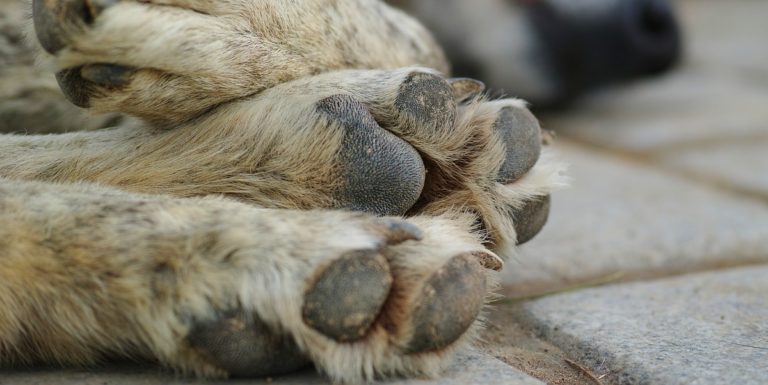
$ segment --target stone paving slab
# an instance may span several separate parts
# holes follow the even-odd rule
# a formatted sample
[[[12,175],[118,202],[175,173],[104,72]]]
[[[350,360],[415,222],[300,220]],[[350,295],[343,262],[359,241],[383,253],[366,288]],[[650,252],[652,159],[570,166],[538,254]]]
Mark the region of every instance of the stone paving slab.
[[[556,115],[542,115],[542,126],[581,141],[613,149],[644,153],[700,142],[712,142],[733,138],[768,137],[768,85],[758,86],[744,79],[735,79],[717,74],[712,71],[699,70],[689,67],[682,67],[663,77],[601,92],[582,101],[575,109]]]
[[[737,189],[764,196],[768,199],[768,145],[768,137],[764,140],[757,140],[729,143],[720,143],[695,148],[669,152],[658,157],[663,164],[679,169],[696,176],[704,178],[723,185],[727,185]]]
[[[677,0],[677,7],[683,20],[686,44],[689,60],[725,71],[736,71],[746,75],[753,72],[768,76],[768,45],[764,44],[764,38],[768,33],[768,25],[765,21],[765,17],[768,13],[768,2],[761,0]]]
[[[64,370],[0,371],[0,385],[47,385],[51,384],[62,385],[267,385],[331,385],[329,381],[311,371],[305,372],[290,376],[266,379],[246,380],[208,381],[180,378],[159,369],[126,365],[119,365],[93,370]],[[406,380],[379,382],[373,384],[386,385],[469,385],[473,384],[494,385],[543,385],[541,382],[520,372],[495,358],[475,350],[472,350],[459,356],[454,366],[445,373],[444,377],[436,380]]]
[[[768,263],[768,205],[673,176],[644,165],[624,160],[615,156],[585,151],[561,139],[556,147],[563,159],[571,164],[572,187],[553,194],[552,209],[549,222],[538,236],[520,248],[519,253],[507,262],[503,274],[504,293],[516,298],[602,279],[641,278],[754,263]]]
[[[523,305],[525,319],[539,335],[559,346],[580,362],[592,367],[597,376],[606,374],[603,380],[606,384],[714,385],[719,384],[768,385],[768,265],[682,276],[654,281],[601,287],[547,297]]]

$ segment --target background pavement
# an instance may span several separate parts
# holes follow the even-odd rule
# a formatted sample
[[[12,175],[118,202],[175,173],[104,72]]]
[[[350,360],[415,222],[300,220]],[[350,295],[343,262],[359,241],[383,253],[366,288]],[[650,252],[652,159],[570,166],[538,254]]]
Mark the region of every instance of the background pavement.
[[[412,380],[389,384],[683,384],[768,384],[768,95],[768,3],[763,0],[677,0],[686,35],[687,50],[682,67],[663,77],[608,90],[583,100],[569,112],[542,116],[543,128],[558,131],[557,150],[572,165],[573,187],[554,194],[551,222],[505,266],[502,291],[508,297],[496,303],[479,350],[464,355],[444,378],[434,381]],[[137,385],[202,383],[154,369],[112,365],[99,370],[42,370],[0,373],[0,384],[128,384]],[[284,378],[228,382],[238,384],[326,384],[324,379],[308,372]],[[25,95],[0,86],[0,98],[19,98],[20,105],[26,105]],[[18,76],[37,76],[22,65]],[[0,111],[3,122],[12,118],[9,111]],[[0,16],[0,26],[16,23]],[[12,49],[13,44],[0,42],[0,49]]]
[[[573,187],[554,195],[551,220],[538,237],[524,247],[504,272],[504,291],[511,299],[498,303],[494,319],[500,330],[517,328],[560,350],[553,355],[583,374],[582,379],[553,376],[540,368],[541,360],[520,360],[521,354],[507,354],[497,346],[514,345],[514,338],[496,340],[489,352],[550,383],[625,384],[768,384],[768,134],[768,45],[763,41],[768,34],[768,3],[761,1],[677,0],[686,32],[687,51],[681,67],[666,76],[602,92],[583,101],[569,113],[541,117],[544,127],[558,131],[561,156],[572,164]],[[542,353],[534,348],[527,353]]]

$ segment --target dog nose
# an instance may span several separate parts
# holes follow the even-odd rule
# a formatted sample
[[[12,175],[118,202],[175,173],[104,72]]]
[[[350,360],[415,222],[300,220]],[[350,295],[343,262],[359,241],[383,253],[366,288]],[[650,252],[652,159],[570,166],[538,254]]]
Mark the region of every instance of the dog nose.
[[[110,6],[115,4],[120,0],[33,0],[33,21],[36,34],[41,45],[47,52],[54,54],[68,45],[69,41],[68,33],[86,25],[92,24],[96,17],[104,10]]]
[[[627,2],[625,13],[626,19],[623,34],[627,40],[628,51],[636,68],[629,69],[636,75],[654,74],[662,72],[670,68],[678,58],[680,51],[680,34],[674,11],[667,0],[636,0]]]
[[[561,89],[560,100],[566,101],[586,90],[605,84],[663,72],[675,64],[681,53],[681,35],[675,11],[669,0],[603,0],[585,1],[563,0],[542,0],[533,2],[529,7],[532,24],[544,44],[543,48],[549,58]]]

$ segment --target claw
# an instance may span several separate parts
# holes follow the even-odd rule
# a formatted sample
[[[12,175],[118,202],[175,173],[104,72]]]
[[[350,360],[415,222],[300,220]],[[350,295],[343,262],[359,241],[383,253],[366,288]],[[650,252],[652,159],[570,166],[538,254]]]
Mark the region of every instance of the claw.
[[[387,237],[386,245],[395,245],[410,240],[420,241],[423,237],[423,232],[416,226],[402,220],[388,219],[384,219],[379,223],[382,225],[381,230]]]
[[[478,80],[467,78],[453,78],[448,80],[453,90],[454,99],[458,102],[465,101],[483,92],[486,87],[484,83]]]
[[[479,260],[478,261],[482,266],[488,269],[496,271],[501,271],[504,266],[504,261],[500,257],[488,250],[487,250],[470,253]]]
[[[85,0],[85,5],[90,14],[91,21],[97,17],[106,9],[118,3],[121,0]]]
[[[421,230],[416,226],[406,222],[394,222],[389,225],[390,236],[389,237],[390,244],[398,244],[404,242],[408,240],[415,240],[419,241],[423,238],[423,234]]]

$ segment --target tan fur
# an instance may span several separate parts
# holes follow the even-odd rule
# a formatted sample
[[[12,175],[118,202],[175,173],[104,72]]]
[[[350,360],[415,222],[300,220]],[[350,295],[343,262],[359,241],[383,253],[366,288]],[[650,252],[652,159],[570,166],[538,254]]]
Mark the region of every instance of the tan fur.
[[[546,154],[524,178],[505,186],[492,180],[506,152],[491,128],[496,113],[503,107],[526,108],[517,99],[489,102],[479,97],[455,110],[448,130],[430,130],[392,108],[403,80],[413,74],[431,74],[447,70],[442,54],[425,31],[409,18],[374,0],[307,0],[295,2],[164,0],[150,3],[123,1],[105,11],[92,26],[71,25],[70,46],[50,60],[59,68],[109,61],[138,67],[127,87],[97,90],[91,104],[95,110],[131,113],[145,120],[109,130],[46,136],[0,136],[0,362],[87,364],[115,355],[151,358],[169,366],[211,377],[229,374],[187,344],[187,336],[195,323],[214,319],[232,307],[256,315],[275,333],[287,335],[320,369],[335,380],[354,382],[392,375],[438,375],[455,351],[470,342],[479,322],[446,349],[407,355],[402,346],[413,332],[408,316],[420,301],[418,294],[430,275],[456,255],[476,255],[479,261],[496,258],[487,246],[504,255],[511,253],[516,238],[510,210],[563,184],[560,165]],[[340,124],[317,111],[317,102],[332,95],[348,95],[361,102],[380,124],[418,150],[429,163],[429,172],[442,178],[434,182],[427,176],[431,198],[409,211],[407,221],[424,232],[421,241],[392,241],[391,226],[403,220],[326,209],[338,207],[332,192],[338,185],[338,155],[343,145]],[[300,315],[305,293],[316,274],[346,252],[377,249],[387,259],[395,284],[380,318],[361,339],[352,343],[338,343],[307,326]],[[476,228],[478,218],[485,223],[486,233]],[[488,288],[493,287],[493,272],[487,272]],[[191,51],[175,51],[170,47],[191,47]],[[243,42],[243,29],[253,33]]]
[[[95,63],[117,63],[138,68],[130,85],[120,90],[99,89],[100,97],[93,101],[91,108],[99,112],[119,111],[140,117],[157,125],[173,126],[207,110],[212,106],[254,94],[278,84],[332,70],[349,69],[394,69],[415,65],[429,67],[447,73],[449,69],[443,54],[427,31],[413,19],[377,0],[304,0],[287,2],[253,1],[180,0],[145,3],[128,1],[107,8],[93,26],[70,24],[71,46],[59,53],[49,66],[54,69],[70,68]],[[157,6],[153,4],[171,4],[179,7]]]
[[[278,332],[289,333],[326,373],[340,380],[355,380],[385,374],[415,374],[436,375],[450,351],[414,356],[401,355],[397,343],[380,324],[365,339],[352,344],[339,344],[305,326],[300,313],[303,292],[314,270],[347,251],[382,248],[387,220],[338,211],[299,211],[260,209],[219,198],[176,199],[153,195],[139,195],[83,184],[57,185],[1,180],[0,185],[0,217],[3,254],[0,260],[0,307],[0,352],[4,362],[17,363],[46,362],[65,364],[89,364],[111,354],[156,358],[172,366],[207,375],[223,374],[184,343],[192,322],[210,319],[223,309],[239,305],[255,313]],[[419,279],[454,254],[483,251],[464,220],[442,218],[412,218],[425,233],[424,241],[386,248],[386,255],[393,267],[412,275],[408,277],[396,273],[403,286],[419,285]],[[407,301],[396,306],[408,309]]]

